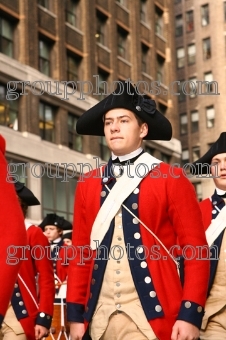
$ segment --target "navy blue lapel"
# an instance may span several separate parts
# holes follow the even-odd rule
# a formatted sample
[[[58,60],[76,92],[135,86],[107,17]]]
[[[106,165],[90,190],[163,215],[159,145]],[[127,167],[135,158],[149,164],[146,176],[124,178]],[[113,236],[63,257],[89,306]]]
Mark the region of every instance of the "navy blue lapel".
[[[217,255],[216,251],[212,251],[212,253],[210,257],[210,275],[208,290],[208,296],[209,294],[213,284],[214,279],[216,272],[218,261],[218,257],[220,250],[224,233],[225,230],[222,231],[222,232],[215,241],[213,245],[210,249],[213,248],[218,249],[218,253]],[[220,210],[225,206],[225,202],[224,201],[221,197],[217,195],[216,190],[212,196],[212,208],[213,206],[212,215],[212,219],[215,219],[219,213],[219,212],[216,208],[220,209]],[[213,258],[211,258],[212,254],[213,256]]]

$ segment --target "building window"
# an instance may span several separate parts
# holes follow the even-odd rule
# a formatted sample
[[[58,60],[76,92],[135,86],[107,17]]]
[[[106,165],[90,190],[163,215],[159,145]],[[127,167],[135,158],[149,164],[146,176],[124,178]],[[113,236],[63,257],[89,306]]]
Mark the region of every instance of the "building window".
[[[207,26],[209,23],[209,5],[207,4],[203,5],[201,7],[201,22],[202,26]]]
[[[67,1],[66,10],[66,22],[70,24],[75,27],[79,28],[80,26],[80,11],[79,13],[80,8],[79,3],[81,1],[77,0],[69,0]]]
[[[67,55],[67,79],[68,81],[72,81],[77,82],[79,79],[79,66],[81,61],[81,57],[78,57],[74,55]]]
[[[215,111],[214,106],[208,106],[210,107],[206,107],[206,116],[207,128],[211,128],[214,127],[215,119]]]
[[[192,45],[188,45],[188,65],[194,64],[195,63],[196,55],[196,48],[195,44],[190,44]]]
[[[128,32],[120,27],[119,25],[118,27],[118,55],[123,58],[126,59],[127,59],[129,55],[128,46]]]
[[[159,81],[159,82],[164,84],[164,71],[165,59],[161,56],[158,54],[157,55],[157,81]]]
[[[147,0],[140,0],[140,21],[147,22],[147,16],[148,18],[147,13],[148,9],[147,8]]]
[[[180,68],[184,67],[185,65],[185,51],[183,47],[179,48],[177,50],[177,67]]]
[[[39,71],[44,74],[48,76],[50,76],[50,59],[51,49],[50,45],[46,41],[40,40],[39,41]]]
[[[161,153],[161,157],[160,157],[163,162],[166,163],[170,164],[171,158],[171,156],[167,154],[163,153]]]
[[[0,17],[0,52],[12,58],[13,56],[13,38],[14,26],[11,22]]]
[[[181,102],[185,101],[186,99],[186,95],[185,91],[186,92],[184,88],[186,86],[184,85],[185,81],[183,80],[181,80],[178,86],[178,93],[180,93],[180,95],[178,97],[178,101]]]
[[[103,15],[98,11],[96,13],[96,22],[97,26],[96,29],[96,33],[95,38],[96,36],[96,41],[103,45],[107,45],[106,28],[107,17],[106,17]]]
[[[46,8],[49,9],[49,0],[38,0],[38,4],[41,5],[41,6]]]
[[[214,88],[213,84],[214,84],[213,80],[213,76],[212,72],[208,72],[204,74],[204,81],[208,83],[205,83],[205,92],[208,93],[213,93]]]
[[[42,211],[43,217],[49,213],[55,213],[59,215],[72,222],[73,218],[73,210],[74,194],[77,182],[77,178],[67,178],[67,182],[63,181],[64,174],[59,172],[59,176],[57,173],[57,169],[51,166],[51,173],[52,177],[48,177],[46,173],[42,178]],[[60,176],[62,178],[55,178]],[[53,178],[54,173],[56,176]]]
[[[197,79],[195,77],[193,78],[189,78],[189,85],[190,93],[189,91],[190,95],[190,98],[194,98],[196,97],[197,89],[197,82],[196,84]]]
[[[142,44],[141,45],[141,58],[142,68],[142,72],[147,73],[149,73],[149,66],[150,60],[149,53],[149,49],[146,45]]]
[[[200,148],[198,147],[193,147],[192,150],[192,162],[193,162],[197,161],[200,157]]]
[[[18,130],[18,123],[19,103],[19,99],[15,100],[6,99],[6,97],[7,89],[5,85],[0,84],[0,125],[6,126],[13,129],[14,130]],[[14,93],[17,91],[13,91]],[[19,92],[18,95],[19,97]]]
[[[188,133],[188,121],[187,114],[185,113],[181,114],[180,115],[180,134],[183,135],[184,135]]]
[[[198,201],[202,201],[202,186],[200,182],[196,183],[193,183],[193,185],[195,189]]]
[[[100,144],[101,158],[106,161],[108,161],[111,156],[111,153],[108,147],[106,142],[105,137],[101,136],[100,139]]]
[[[39,105],[39,124],[40,134],[41,138],[48,141],[53,142],[55,141],[55,132],[54,115],[54,111],[53,107],[49,105],[42,102],[40,102]]]
[[[189,163],[189,150],[188,149],[184,149],[183,151],[182,149],[182,166],[183,166]]]
[[[76,130],[76,126],[78,119],[79,118],[74,115],[69,113],[68,116],[68,146],[69,148],[79,152],[82,152],[82,136],[77,134]]]
[[[189,32],[193,31],[194,29],[194,13],[193,11],[190,11],[186,12],[186,31]]]
[[[175,33],[176,37],[182,36],[183,34],[183,16],[181,15],[177,15],[175,19]]]
[[[207,39],[203,39],[203,54],[204,60],[206,60],[211,58],[211,43],[210,38],[205,38]]]
[[[199,129],[199,115],[198,111],[192,111],[191,114],[191,130],[192,134],[193,132],[197,132]]]
[[[163,12],[159,7],[155,6],[155,31],[157,35],[158,33],[158,35],[163,37],[164,35],[164,27]]]

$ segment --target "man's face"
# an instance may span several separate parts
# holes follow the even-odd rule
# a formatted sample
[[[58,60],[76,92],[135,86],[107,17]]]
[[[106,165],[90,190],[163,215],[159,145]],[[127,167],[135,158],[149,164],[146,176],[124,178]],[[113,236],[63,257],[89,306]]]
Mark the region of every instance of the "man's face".
[[[213,157],[211,163],[212,164],[211,169],[211,174],[214,176],[218,176],[218,178],[215,178],[213,179],[216,186],[218,188],[222,190],[226,190],[226,153],[222,153]]]
[[[59,231],[56,226],[50,225],[46,225],[48,226],[45,226],[44,230],[44,234],[48,239],[49,241],[53,241],[60,237],[62,233],[62,232]]]
[[[148,131],[148,127],[146,123],[143,123],[140,127],[135,116],[131,111],[124,109],[114,109],[107,112],[105,116],[104,123],[104,131],[107,144],[110,149],[114,154],[118,156],[127,154],[133,152],[141,146],[143,138],[147,135]]]

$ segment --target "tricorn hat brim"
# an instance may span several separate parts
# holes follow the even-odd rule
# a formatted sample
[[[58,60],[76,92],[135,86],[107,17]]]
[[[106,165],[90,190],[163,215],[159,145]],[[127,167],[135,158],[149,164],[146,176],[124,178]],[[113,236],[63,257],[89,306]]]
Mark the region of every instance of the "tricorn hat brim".
[[[103,116],[110,110],[120,108],[129,110],[146,122],[148,126],[148,133],[144,139],[149,140],[170,140],[172,136],[172,126],[168,119],[156,109],[155,101],[146,96],[141,95],[137,89],[129,82],[119,82],[116,90],[94,106],[83,114],[77,121],[76,129],[78,134],[87,135],[104,136],[104,127]]]
[[[209,174],[210,172],[210,168],[213,157],[217,155],[222,153],[226,153],[226,132],[222,132],[220,136],[217,141],[213,143],[208,151],[199,159],[195,162],[193,164],[193,168],[192,172],[196,174],[196,175]]]
[[[20,199],[24,202],[29,206],[41,205],[39,201],[31,191],[22,183],[18,181],[14,183],[14,184],[16,191],[16,192]]]
[[[68,221],[64,219],[65,218],[54,213],[50,213],[52,214],[47,214],[43,221],[39,224],[39,226],[43,231],[46,225],[52,225],[63,230],[71,230],[72,228],[72,224]]]

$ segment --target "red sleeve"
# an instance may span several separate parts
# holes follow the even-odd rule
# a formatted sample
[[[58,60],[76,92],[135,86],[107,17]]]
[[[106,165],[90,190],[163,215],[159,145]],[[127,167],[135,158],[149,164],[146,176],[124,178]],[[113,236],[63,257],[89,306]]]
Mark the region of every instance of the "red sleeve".
[[[36,226],[30,226],[27,232],[29,244],[32,250],[32,248],[36,247],[36,251],[32,253],[36,256],[33,256],[33,263],[35,267],[35,270],[38,275],[39,297],[39,313],[42,312],[51,316],[53,315],[53,307],[55,292],[54,278],[53,271],[52,261],[50,259],[50,255],[49,244],[47,238],[43,234],[40,228]]]
[[[26,236],[26,232],[24,224],[24,220],[21,209],[18,202],[13,184],[6,181],[7,175],[7,164],[3,155],[4,153],[5,144],[4,140],[0,135],[0,217],[1,242],[0,253],[0,266],[1,270],[0,281],[0,325],[7,309],[12,293],[19,269],[20,263],[14,264],[7,264],[7,250],[9,251],[11,245],[11,252],[12,250],[12,246],[23,246],[27,244]]]

